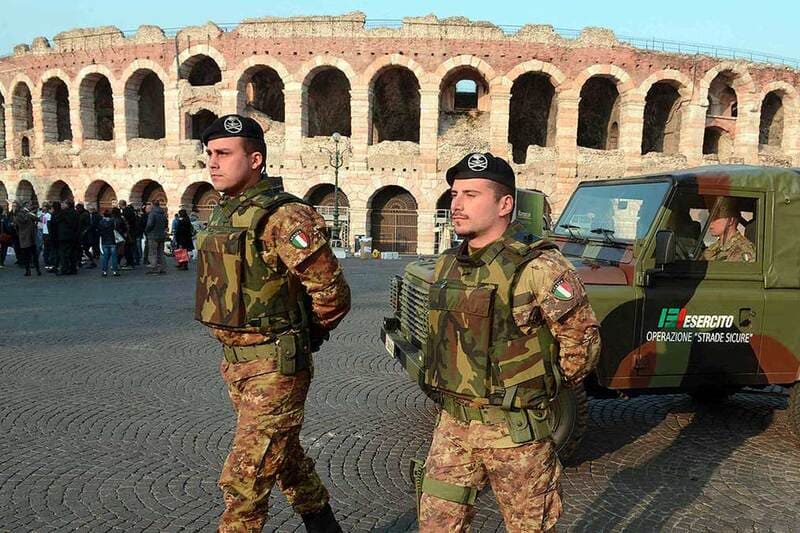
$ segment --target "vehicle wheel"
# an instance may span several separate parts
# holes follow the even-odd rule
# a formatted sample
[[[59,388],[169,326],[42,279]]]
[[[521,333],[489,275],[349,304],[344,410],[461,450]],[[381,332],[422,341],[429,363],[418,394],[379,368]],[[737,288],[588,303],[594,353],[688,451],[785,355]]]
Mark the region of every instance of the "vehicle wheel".
[[[727,399],[730,396],[738,392],[739,388],[737,387],[715,386],[707,386],[691,390],[687,392],[697,403],[708,404],[720,403]]]
[[[561,389],[557,398],[551,403],[552,419],[551,426],[553,439],[556,445],[558,455],[562,463],[569,463],[577,451],[587,426],[588,420],[588,399],[584,385],[580,384],[573,388],[565,387]]]
[[[789,420],[790,426],[797,438],[800,439],[800,382],[791,387],[788,406]]]

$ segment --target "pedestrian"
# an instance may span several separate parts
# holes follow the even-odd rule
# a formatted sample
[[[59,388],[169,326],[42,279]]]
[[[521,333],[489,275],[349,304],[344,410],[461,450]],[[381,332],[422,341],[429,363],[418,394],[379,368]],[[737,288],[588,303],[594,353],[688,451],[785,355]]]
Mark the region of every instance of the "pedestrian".
[[[7,255],[8,248],[13,245],[12,228],[11,229],[12,223],[8,214],[4,209],[4,205],[0,205],[0,268],[4,268]]]
[[[114,222],[114,230],[116,251],[118,259],[118,264],[120,258],[124,257],[127,240],[127,236],[129,229],[123,216],[121,210],[117,207],[111,208],[111,217]],[[124,270],[121,266],[119,270]]]
[[[137,221],[137,234],[139,238],[140,256],[140,262],[144,265],[149,265],[149,261],[148,257],[149,253],[145,232],[145,230],[149,213],[149,206],[145,204],[141,206],[140,212]]]
[[[118,205],[127,228],[124,250],[125,264],[121,269],[124,270],[133,270],[135,266],[135,255],[134,248],[135,240],[136,214],[133,206],[121,199]]]
[[[559,483],[561,468],[551,434],[552,413],[547,401],[556,394],[554,385],[562,375],[567,386],[578,386],[596,362],[599,352],[599,326],[576,272],[556,246],[528,232],[519,222],[511,222],[515,195],[515,175],[508,162],[489,153],[470,153],[445,173],[451,190],[453,230],[465,241],[445,252],[437,260],[429,299],[430,342],[427,349],[424,387],[442,408],[424,468],[415,467],[419,501],[419,529],[421,533],[467,531],[474,515],[474,498],[482,487],[490,483],[509,532],[552,531],[562,510]],[[550,351],[551,333],[561,348],[557,356]]]
[[[88,261],[89,265],[85,268],[96,268],[97,264],[91,250],[92,231],[91,224],[91,216],[82,203],[76,203],[76,209],[79,219],[79,258],[76,264],[81,265],[84,256]]]
[[[12,238],[11,245],[14,251],[15,257],[15,264],[19,267],[23,267],[22,257],[17,229],[15,223],[16,214],[20,207],[19,202],[15,200],[12,203],[8,213],[8,231]]]
[[[58,274],[60,269],[61,245],[58,237],[59,235],[59,226],[61,225],[62,213],[60,202],[56,201],[51,204],[51,217],[48,223],[48,231],[50,238],[51,247],[50,256],[50,267],[49,271],[52,273]]]
[[[224,359],[220,368],[236,413],[237,425],[231,449],[223,467],[219,482],[226,506],[218,527],[221,532],[260,531],[267,517],[269,493],[276,482],[310,533],[341,531],[329,503],[329,494],[314,469],[314,461],[304,453],[299,437],[311,374],[311,355],[350,309],[350,290],[324,234],[324,219],[301,199],[275,189],[264,175],[266,151],[262,129],[255,120],[237,115],[227,115],[216,120],[202,133],[213,187],[224,195],[210,218],[208,229],[198,236],[198,277],[195,318],[211,328],[213,334],[223,343]]]
[[[22,206],[15,210],[14,222],[17,232],[19,240],[20,259],[25,269],[25,276],[31,276],[31,266],[34,266],[38,276],[41,276],[36,245],[36,234],[38,222],[35,214],[28,210],[27,206]]]
[[[177,225],[176,223],[173,237],[175,244],[173,251],[176,261],[178,269],[188,270],[189,258],[189,253],[194,250],[193,238],[194,236],[194,229],[187,213],[185,209],[180,209],[176,215]]]
[[[154,200],[151,204],[151,208],[149,212],[145,230],[149,252],[149,260],[150,264],[147,274],[166,274],[164,262],[164,243],[167,237],[167,232],[168,220],[158,200]]]
[[[116,212],[113,217],[111,211],[105,210],[98,224],[97,231],[102,249],[101,272],[101,277],[107,277],[109,264],[110,262],[113,276],[118,277],[119,273],[117,241],[122,235],[124,228],[120,211],[116,207],[112,209]]]
[[[49,232],[51,216],[51,210],[49,202],[45,202],[42,206],[41,213],[39,220],[39,228],[42,238],[42,260],[45,270],[49,271],[51,267],[51,256],[52,244]]]
[[[68,199],[63,202],[58,224],[59,257],[60,275],[72,275],[77,274],[77,262],[80,257],[80,224],[79,215],[75,208],[73,200]]]
[[[98,224],[102,217],[98,212],[96,207],[92,206],[89,210],[90,221],[89,238],[90,248],[92,257],[95,261],[100,257],[101,253],[100,240],[98,232]]]

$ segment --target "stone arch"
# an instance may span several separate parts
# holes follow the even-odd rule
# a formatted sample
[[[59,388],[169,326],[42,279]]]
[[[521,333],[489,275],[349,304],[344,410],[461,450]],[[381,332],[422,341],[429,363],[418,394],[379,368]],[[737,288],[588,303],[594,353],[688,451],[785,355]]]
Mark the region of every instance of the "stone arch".
[[[193,63],[187,64],[186,62],[193,57],[200,56],[206,56],[212,58],[220,70],[224,73],[227,69],[227,63],[224,55],[215,48],[205,44],[198,44],[189,47],[181,51],[178,55],[176,62],[172,64],[171,71],[174,79],[186,79],[188,74],[187,67],[191,67]]]
[[[704,131],[704,135],[702,151],[703,155],[716,155],[720,161],[726,161],[733,155],[733,137],[729,131],[719,126],[707,126]]]
[[[69,87],[64,78],[55,74],[46,78],[43,75],[43,82],[41,92],[41,103],[43,130],[43,137],[45,142],[54,142],[71,141],[73,137],[71,124],[69,94]]]
[[[210,55],[199,53],[188,57],[181,62],[178,71],[179,78],[185,80],[192,86],[212,86],[222,82],[222,67],[217,59]]]
[[[186,126],[187,128],[186,137],[195,140],[200,140],[203,132],[206,128],[210,126],[212,122],[218,118],[217,114],[207,109],[203,108],[194,113],[187,113]]]
[[[368,144],[376,144],[382,141],[408,141],[418,143],[420,138],[420,76],[408,67],[398,63],[389,63],[375,71],[369,81],[369,127]]]
[[[394,251],[402,253],[416,253],[417,247],[418,206],[416,198],[405,188],[395,185],[387,185],[377,190],[368,201],[369,218],[373,249],[384,251]]]
[[[696,102],[701,105],[706,105],[711,84],[720,74],[727,74],[730,79],[732,87],[739,98],[749,99],[749,97],[755,90],[755,84],[748,70],[741,65],[733,62],[723,62],[708,70],[697,85]]]
[[[168,204],[168,198],[162,185],[158,182],[152,179],[141,179],[131,189],[129,200],[129,204],[140,205],[147,205],[152,203],[153,201],[158,200],[161,206],[165,211]]]
[[[613,80],[620,95],[629,95],[635,88],[631,77],[626,71],[616,65],[606,64],[597,64],[589,67],[577,75],[572,81],[570,90],[578,95],[582,89],[590,78],[599,76]]]
[[[191,184],[187,187],[181,197],[181,208],[186,209],[191,213],[196,213],[199,220],[205,223],[209,220],[212,210],[218,205],[221,195],[216,191],[211,183],[206,181],[199,181]]]
[[[126,114],[126,138],[161,139],[165,137],[165,75],[162,69],[155,70],[151,67],[150,62],[135,61],[125,73],[124,97]]]
[[[759,128],[759,149],[762,150],[766,148],[780,149],[783,143],[784,125],[784,112],[783,99],[781,95],[778,91],[771,91],[765,95],[761,102]]]
[[[32,184],[29,180],[23,179],[18,182],[14,198],[17,201],[21,203],[28,202],[32,205],[38,206],[38,196]]]
[[[92,139],[104,141],[110,141],[114,139],[114,114],[113,91],[110,76],[102,71],[107,69],[98,67],[96,71],[87,72],[80,80],[78,88],[80,107],[80,116],[84,139]]]
[[[762,143],[761,134],[759,136],[759,145],[776,146],[776,149],[791,152],[796,142],[790,145],[790,140],[795,139],[798,133],[798,92],[793,86],[784,81],[776,80],[763,87],[758,99],[761,104],[761,115],[759,131],[760,133],[766,124],[762,125],[764,101],[769,94],[773,93],[780,98],[781,102],[782,122],[782,128],[775,128],[782,130],[780,137],[781,142],[774,145],[770,145],[767,143]]]
[[[490,90],[490,80],[484,72],[471,62],[464,64],[458,64],[444,73],[439,83],[440,99],[440,112],[458,112],[469,111],[488,112],[490,108],[489,94]],[[459,84],[463,84],[463,89],[459,88]]]
[[[510,91],[511,95],[509,109],[508,141],[512,147],[512,158],[515,163],[521,164],[526,162],[528,146],[537,145],[541,147],[548,147],[555,145],[557,111],[556,85],[551,75],[538,70],[523,72],[515,76]]]
[[[304,199],[315,207],[330,207],[334,206],[335,190],[335,185],[330,183],[320,183],[310,187],[304,196]],[[338,191],[339,207],[350,208],[350,203],[347,195],[340,187]]]
[[[71,187],[66,181],[59,179],[51,184],[46,195],[46,201],[51,202],[61,202],[69,200],[74,201],[74,195]]]
[[[513,67],[503,76],[501,85],[510,89],[514,82],[521,76],[527,73],[538,73],[547,75],[551,83],[557,89],[563,85],[567,80],[566,76],[559,68],[552,64],[538,60],[528,60]]]
[[[580,90],[578,117],[577,144],[581,147],[603,150],[614,150],[619,148],[621,93],[619,89],[620,80],[610,75],[604,74],[597,74],[586,79]]]
[[[269,64],[261,63],[254,63],[247,67],[242,73],[237,82],[237,111],[241,114],[247,115],[262,123],[262,127],[272,121],[285,123],[285,96],[286,80],[290,78],[285,68],[280,64],[281,72]]]
[[[322,64],[313,69],[303,78],[301,107],[303,115],[302,124],[304,137],[329,136],[335,132],[347,137],[351,136],[351,101],[350,92],[352,88],[352,80],[356,77],[351,73],[350,75],[336,65],[344,62],[340,60],[334,64]]]
[[[479,73],[485,81],[488,87],[497,76],[495,70],[484,60],[468,54],[464,54],[449,59],[440,65],[431,77],[432,83],[432,88],[441,88],[442,84],[447,76],[454,70],[465,67],[470,67]]]
[[[96,208],[98,212],[102,214],[106,210],[117,206],[117,197],[116,192],[112,186],[107,182],[103,180],[95,180],[88,185],[84,197],[84,201],[86,209]]]
[[[643,114],[643,127],[641,147],[641,153],[658,152],[669,154],[675,154],[679,152],[683,107],[688,101],[685,92],[687,88],[672,80],[660,80],[650,85],[645,97],[645,104]]]
[[[30,138],[26,135],[24,135],[20,138],[21,154],[22,157],[31,157],[31,147]]]
[[[440,210],[445,210],[449,211],[451,208],[452,197],[450,188],[446,188],[437,198],[435,207],[437,211]]]
[[[12,116],[12,130],[15,135],[33,129],[33,123],[32,88],[33,84],[23,80],[19,80],[12,84],[11,96]]]

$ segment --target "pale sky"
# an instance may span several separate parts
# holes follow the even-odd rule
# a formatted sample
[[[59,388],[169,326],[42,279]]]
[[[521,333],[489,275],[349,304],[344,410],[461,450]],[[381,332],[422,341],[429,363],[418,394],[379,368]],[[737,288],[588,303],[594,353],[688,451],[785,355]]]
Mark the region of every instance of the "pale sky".
[[[0,0],[3,7],[0,22],[0,56],[10,54],[15,44],[31,42],[37,35],[51,38],[59,32],[74,28],[113,25],[123,30],[135,30],[140,24],[153,24],[166,28],[200,24],[210,20],[219,23],[234,23],[248,17],[341,14],[356,10],[364,11],[369,19],[400,19],[406,16],[421,16],[433,13],[440,17],[465,16],[475,20],[488,20],[500,25],[549,24],[557,28],[578,29],[588,26],[610,27],[619,35],[706,44],[750,50],[800,60],[800,42],[797,38],[800,9],[798,2],[767,0],[757,2],[737,0],[717,1],[678,0],[648,1],[577,1],[543,2],[538,0],[518,1],[458,1],[406,0],[402,2],[380,1],[271,0],[177,1],[154,0],[116,1],[76,0]]]

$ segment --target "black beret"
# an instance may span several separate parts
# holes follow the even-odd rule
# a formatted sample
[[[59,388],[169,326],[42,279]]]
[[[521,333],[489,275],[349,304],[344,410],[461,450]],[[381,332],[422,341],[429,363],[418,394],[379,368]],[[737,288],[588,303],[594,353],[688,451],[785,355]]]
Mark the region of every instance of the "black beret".
[[[229,114],[218,118],[207,128],[203,132],[201,138],[203,144],[207,145],[210,140],[221,138],[236,137],[250,138],[264,141],[264,133],[262,128],[254,119],[236,114]]]
[[[468,154],[458,163],[446,171],[446,182],[452,187],[454,180],[461,179],[481,178],[493,181],[507,186],[512,189],[515,189],[515,175],[513,170],[507,161],[502,158],[493,156],[490,152],[484,153],[477,152]]]

